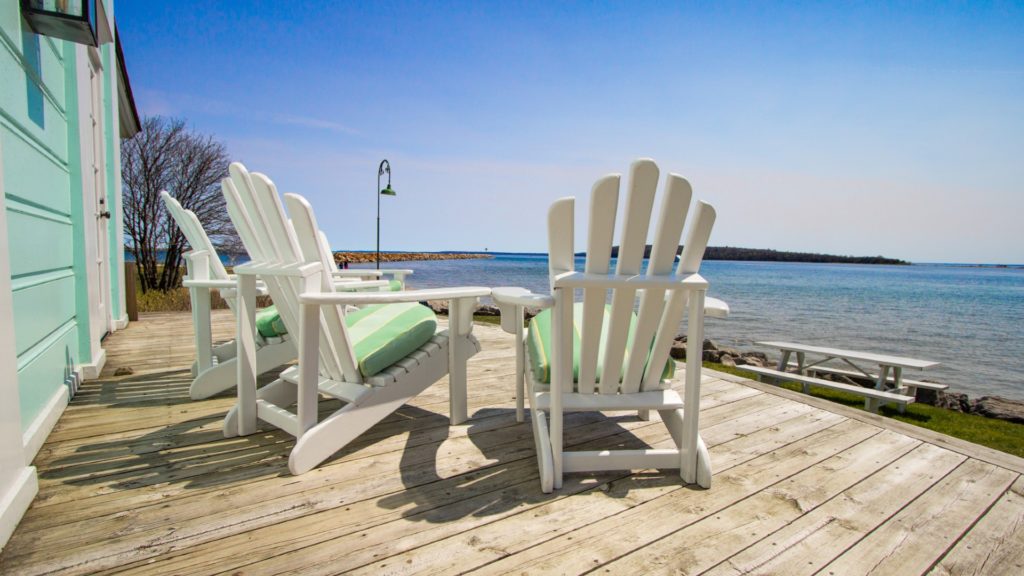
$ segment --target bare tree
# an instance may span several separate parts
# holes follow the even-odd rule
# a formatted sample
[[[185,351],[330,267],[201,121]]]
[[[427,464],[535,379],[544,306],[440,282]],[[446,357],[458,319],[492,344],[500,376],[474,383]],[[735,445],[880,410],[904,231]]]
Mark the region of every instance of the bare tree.
[[[229,157],[225,146],[211,137],[188,129],[183,120],[157,117],[146,117],[139,133],[122,143],[121,156],[122,166],[125,243],[137,261],[141,290],[169,290],[179,285],[186,240],[167,211],[159,193],[165,189],[185,207],[195,213],[215,245],[237,247],[237,236],[229,220],[219,182],[228,175]]]

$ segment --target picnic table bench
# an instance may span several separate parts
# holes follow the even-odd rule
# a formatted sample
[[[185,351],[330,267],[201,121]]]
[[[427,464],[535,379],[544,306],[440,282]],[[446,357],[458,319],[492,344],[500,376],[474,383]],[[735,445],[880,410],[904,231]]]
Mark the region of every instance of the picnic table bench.
[[[846,391],[865,397],[865,409],[876,413],[880,404],[891,403],[897,404],[902,413],[907,404],[914,402],[917,388],[946,389],[944,385],[903,379],[903,370],[908,369],[922,370],[936,366],[939,362],[896,356],[787,342],[768,341],[756,343],[764,346],[778,348],[782,353],[776,369],[744,366],[760,378],[767,377],[779,381],[789,380],[799,382],[803,385],[803,391],[807,393],[811,385]],[[866,377],[877,382],[874,389],[857,385],[832,381],[808,375],[808,371],[819,373],[828,373]],[[830,360],[841,360],[854,370],[845,370],[820,365]],[[856,365],[856,361],[877,364],[877,373],[867,371]],[[807,355],[821,357],[812,363],[807,363]],[[796,365],[791,364],[790,359],[796,355]]]

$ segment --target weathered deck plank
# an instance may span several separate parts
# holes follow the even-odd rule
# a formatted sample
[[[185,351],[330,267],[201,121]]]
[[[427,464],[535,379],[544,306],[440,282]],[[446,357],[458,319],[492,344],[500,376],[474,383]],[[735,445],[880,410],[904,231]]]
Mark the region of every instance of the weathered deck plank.
[[[1024,574],[1024,477],[1021,477],[971,530],[935,567],[931,573],[937,575],[955,575]]]
[[[293,439],[277,430],[225,440],[220,421],[232,402],[229,394],[194,403],[186,396],[192,357],[189,315],[161,313],[108,338],[108,364],[102,379],[84,385],[37,457],[41,493],[0,557],[0,572],[16,574],[118,572],[149,574],[218,573],[502,573],[510,571],[582,573],[599,568],[608,573],[670,572],[757,573],[867,572],[898,567],[909,573],[995,573],[1020,570],[1024,511],[1019,460],[980,450],[982,461],[971,457],[969,446],[937,436],[910,434],[883,418],[865,417],[748,382],[730,375],[706,373],[702,394],[702,429],[716,474],[710,491],[683,485],[674,471],[567,476],[564,488],[551,496],[540,493],[530,427],[514,421],[512,340],[491,325],[475,329],[484,349],[470,364],[470,423],[449,428],[447,382],[440,381],[316,470],[296,478],[287,473],[286,461]],[[643,422],[631,414],[573,414],[566,418],[566,446],[667,446],[671,439],[657,418]],[[227,312],[217,312],[214,323],[215,339],[229,338],[234,328]],[[136,373],[126,377],[111,376],[118,366],[131,366]]]

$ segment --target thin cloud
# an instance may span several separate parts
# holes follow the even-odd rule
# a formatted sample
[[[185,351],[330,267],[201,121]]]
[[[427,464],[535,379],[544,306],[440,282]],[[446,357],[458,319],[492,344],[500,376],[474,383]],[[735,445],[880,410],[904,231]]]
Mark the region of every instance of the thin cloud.
[[[337,122],[321,119],[309,117],[290,115],[277,115],[272,120],[277,123],[296,126],[307,127],[326,130],[353,135],[361,134],[356,130]]]
[[[255,119],[278,124],[325,130],[352,135],[360,135],[359,131],[338,122],[306,116],[278,114],[265,114],[241,109],[231,102],[192,94],[163,91],[144,88],[136,92],[140,95],[140,107],[146,115],[187,115],[191,113],[199,113],[218,117]]]

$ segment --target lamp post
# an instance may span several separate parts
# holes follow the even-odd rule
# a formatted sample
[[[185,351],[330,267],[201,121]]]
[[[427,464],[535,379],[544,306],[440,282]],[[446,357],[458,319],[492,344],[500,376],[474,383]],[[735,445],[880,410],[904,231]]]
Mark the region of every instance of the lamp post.
[[[387,159],[383,159],[379,165],[376,191],[377,201],[377,235],[376,258],[376,268],[380,270],[380,197],[383,195],[396,196],[396,192],[391,188],[391,171],[390,164]],[[388,177],[386,188],[381,189],[380,184],[382,176],[386,173]]]

